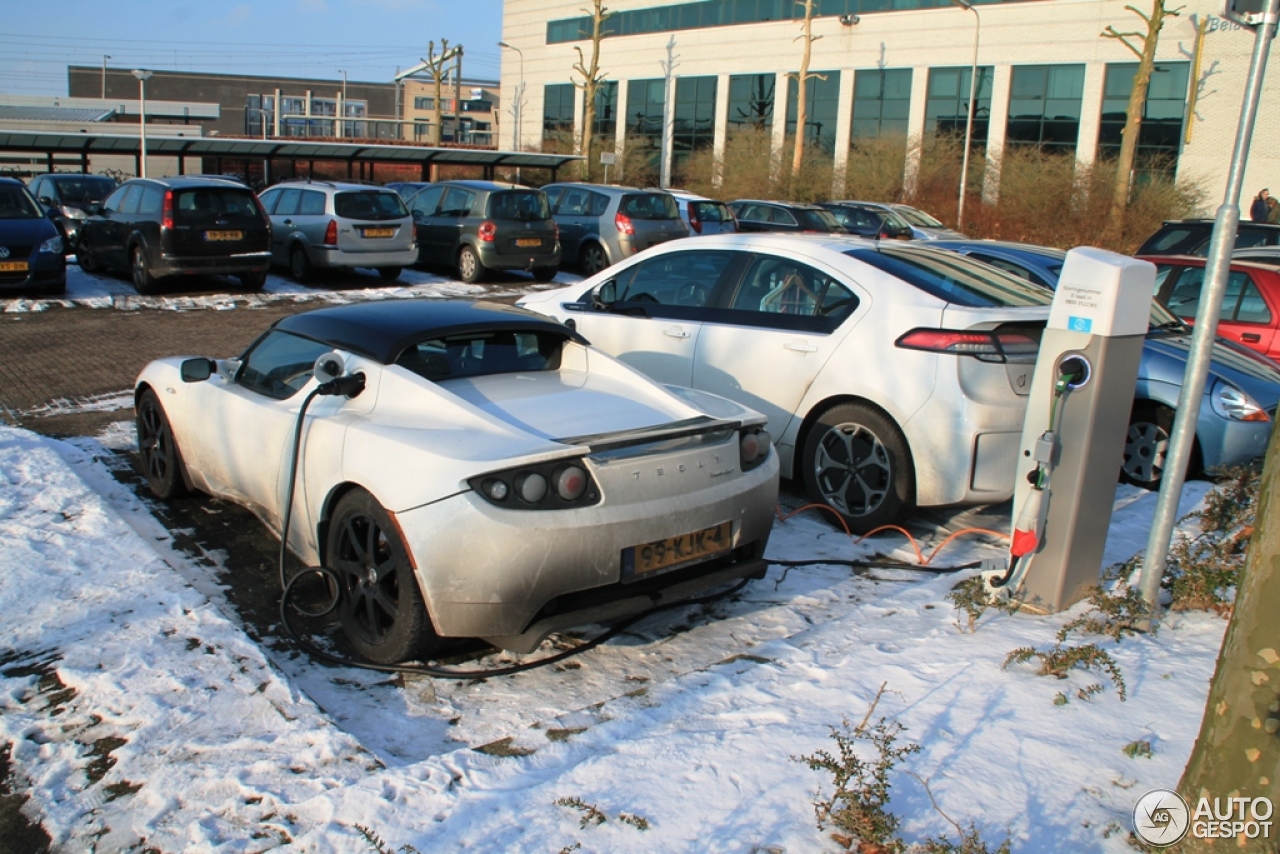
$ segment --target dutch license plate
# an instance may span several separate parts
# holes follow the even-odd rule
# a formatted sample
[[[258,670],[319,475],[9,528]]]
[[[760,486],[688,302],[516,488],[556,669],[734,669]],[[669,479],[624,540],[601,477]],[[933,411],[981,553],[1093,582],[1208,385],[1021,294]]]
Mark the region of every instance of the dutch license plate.
[[[395,230],[391,228],[365,228],[362,232],[363,236],[367,238],[389,238],[394,236]]]
[[[623,551],[624,566],[630,566],[634,575],[639,576],[729,551],[731,547],[731,523],[727,521],[710,528],[631,547]]]
[[[0,272],[24,272],[29,270],[29,264],[25,261],[7,261],[5,262],[0,262]]]
[[[234,241],[241,240],[243,236],[242,232],[238,230],[213,230],[204,232],[206,241]]]
[[[517,247],[536,247],[540,246],[542,241],[536,238],[522,238],[515,241]]]

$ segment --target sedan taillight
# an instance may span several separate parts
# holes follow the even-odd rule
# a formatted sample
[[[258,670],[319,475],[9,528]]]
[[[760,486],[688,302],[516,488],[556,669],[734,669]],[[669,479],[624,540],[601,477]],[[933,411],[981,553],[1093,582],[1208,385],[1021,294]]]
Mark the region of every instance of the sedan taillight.
[[[899,348],[972,356],[982,361],[995,362],[1022,361],[1035,358],[1039,350],[1039,343],[1026,334],[1013,332],[957,330],[918,328],[903,334],[894,344]]]

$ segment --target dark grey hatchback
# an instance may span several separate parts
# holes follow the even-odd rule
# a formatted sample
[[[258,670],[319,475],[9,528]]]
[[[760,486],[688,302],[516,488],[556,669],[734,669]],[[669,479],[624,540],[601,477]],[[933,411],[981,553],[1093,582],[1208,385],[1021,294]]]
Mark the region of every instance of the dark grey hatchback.
[[[407,199],[417,231],[420,263],[454,267],[463,281],[470,283],[478,281],[490,270],[521,270],[531,272],[537,281],[548,282],[556,276],[561,258],[559,234],[545,194],[540,190],[514,184],[475,180],[458,180],[432,184]]]
[[[185,275],[236,275],[247,289],[258,290],[265,284],[270,263],[270,221],[252,190],[232,180],[204,177],[174,177],[129,180],[104,200],[82,225],[76,251],[81,268],[90,273],[106,268],[129,272],[139,294],[155,293],[162,277]]]

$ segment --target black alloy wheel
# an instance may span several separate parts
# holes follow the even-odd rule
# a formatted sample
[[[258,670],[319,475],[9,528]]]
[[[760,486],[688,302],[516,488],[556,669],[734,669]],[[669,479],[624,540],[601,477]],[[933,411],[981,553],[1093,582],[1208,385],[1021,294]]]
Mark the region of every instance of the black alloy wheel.
[[[305,248],[301,245],[296,245],[290,250],[289,263],[290,273],[293,279],[300,283],[306,282],[312,278],[312,266]]]
[[[913,506],[915,485],[912,462],[905,438],[892,420],[873,407],[859,402],[834,406],[822,413],[810,429],[804,443],[803,472],[806,489],[811,498],[836,509],[854,532],[864,534],[880,526],[898,521]]]
[[[165,500],[185,495],[188,491],[183,473],[183,462],[171,426],[155,392],[148,388],[138,400],[136,411],[136,431],[143,472],[151,492],[158,498]]]
[[[135,289],[140,295],[151,295],[157,292],[158,286],[158,280],[151,272],[147,263],[145,251],[141,245],[135,245],[130,252],[130,256],[132,279]]]

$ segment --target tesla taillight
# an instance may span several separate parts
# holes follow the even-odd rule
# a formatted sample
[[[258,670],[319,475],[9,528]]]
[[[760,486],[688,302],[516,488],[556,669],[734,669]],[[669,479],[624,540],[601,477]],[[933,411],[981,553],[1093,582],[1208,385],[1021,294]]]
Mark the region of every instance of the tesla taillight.
[[[496,224],[492,221],[484,220],[478,228],[478,236],[481,241],[488,242],[493,242],[496,238]]]
[[[336,221],[331,219],[326,228],[323,241],[325,246],[336,246],[338,241],[338,229]]]
[[[161,224],[162,229],[172,229],[174,226],[173,209],[173,194],[172,190],[166,190],[163,198]]]
[[[618,232],[625,235],[634,235],[635,231],[634,226],[630,218],[621,213],[615,214],[615,225]]]
[[[1010,360],[1034,359],[1039,349],[1038,343],[1031,337],[1020,333],[989,331],[970,331],[918,328],[905,333],[897,340],[896,345],[901,348],[959,355],[969,355],[983,361],[996,362],[1006,362]]]

